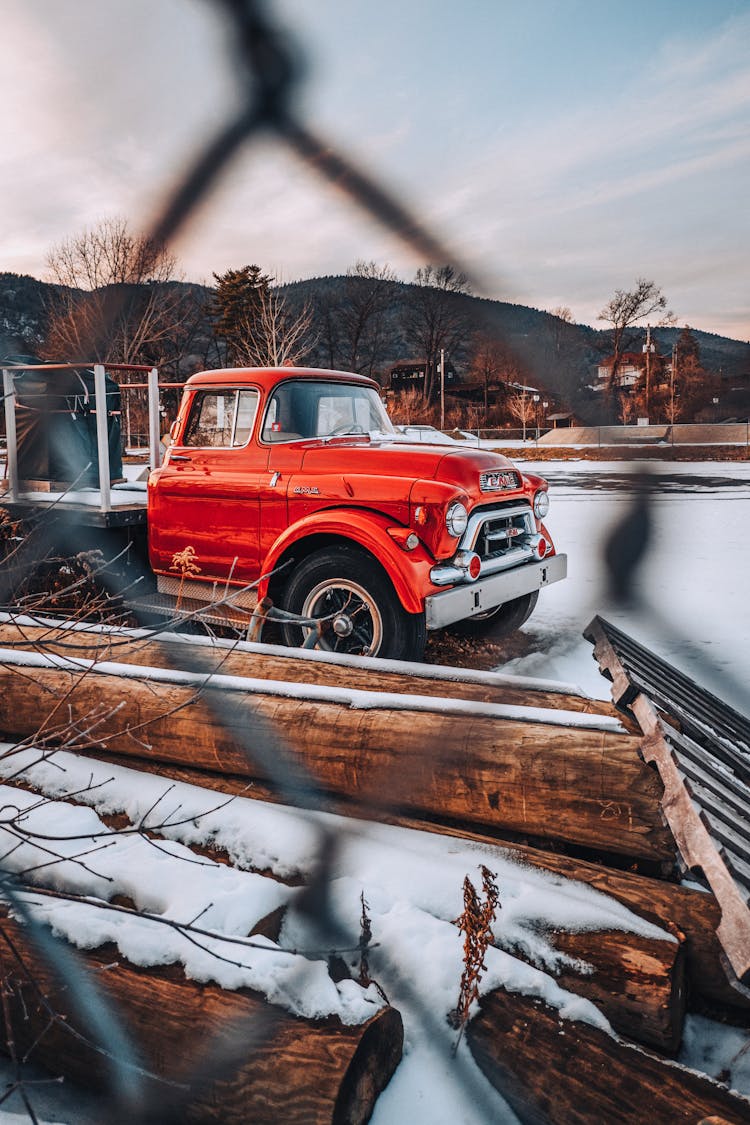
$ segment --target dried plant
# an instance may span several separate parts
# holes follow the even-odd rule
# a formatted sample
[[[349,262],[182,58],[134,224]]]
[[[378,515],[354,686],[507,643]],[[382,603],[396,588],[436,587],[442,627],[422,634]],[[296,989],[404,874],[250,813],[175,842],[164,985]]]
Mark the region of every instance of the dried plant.
[[[190,544],[181,551],[175,553],[172,557],[172,561],[170,569],[180,572],[180,584],[177,597],[175,609],[179,610],[182,603],[184,585],[186,578],[196,575],[201,573],[201,568],[195,561],[195,550]]]
[[[460,1030],[454,1047],[455,1054],[469,1016],[471,1005],[479,996],[479,985],[482,974],[486,969],[484,958],[488,947],[495,940],[492,929],[499,903],[499,891],[495,880],[497,875],[481,864],[483,899],[479,895],[468,876],[464,880],[463,892],[464,898],[464,910],[455,923],[464,935],[463,955],[464,967],[460,984],[459,997],[456,1009],[448,1015],[451,1024]]]

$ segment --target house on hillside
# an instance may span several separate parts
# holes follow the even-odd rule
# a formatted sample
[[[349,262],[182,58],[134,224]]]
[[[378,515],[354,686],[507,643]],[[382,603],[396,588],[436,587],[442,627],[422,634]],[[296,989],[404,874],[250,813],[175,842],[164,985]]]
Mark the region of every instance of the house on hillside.
[[[390,368],[388,374],[388,391],[399,392],[415,389],[421,392],[424,390],[427,362],[425,358],[403,360],[399,361]],[[452,388],[460,381],[454,365],[449,359],[445,364],[445,388]]]
[[[649,376],[652,387],[668,383],[672,368],[671,357],[652,353],[628,351],[621,354],[614,382],[616,388],[627,393],[635,389],[646,378],[647,362],[649,367]],[[596,382],[591,387],[596,392],[603,392],[612,385],[612,372],[616,358],[610,355],[597,366]]]

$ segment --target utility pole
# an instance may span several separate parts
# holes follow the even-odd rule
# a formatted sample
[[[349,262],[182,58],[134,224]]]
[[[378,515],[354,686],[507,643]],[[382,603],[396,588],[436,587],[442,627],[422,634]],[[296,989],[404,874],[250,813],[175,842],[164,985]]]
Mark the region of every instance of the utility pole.
[[[648,420],[650,417],[649,413],[650,397],[650,368],[651,356],[655,350],[655,346],[651,341],[651,328],[648,324],[647,329],[646,343],[643,346],[642,350],[645,354],[646,358],[646,385],[645,394],[646,416]]]
[[[445,362],[444,349],[441,347],[440,354],[440,385],[441,407],[441,414],[440,429],[443,430],[445,426],[445,401],[444,397],[445,387]]]

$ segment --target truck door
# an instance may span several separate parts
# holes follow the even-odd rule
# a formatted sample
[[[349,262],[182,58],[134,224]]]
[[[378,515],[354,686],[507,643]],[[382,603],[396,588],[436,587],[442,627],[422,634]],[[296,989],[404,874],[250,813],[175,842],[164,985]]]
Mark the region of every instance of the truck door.
[[[169,572],[175,555],[191,545],[195,552],[195,563],[201,569],[194,577],[250,583],[259,575],[259,521],[260,451],[252,440],[260,393],[256,388],[214,388],[198,389],[190,402],[189,414],[177,443],[170,447],[164,467],[154,475],[149,497],[149,534],[152,565],[156,571]],[[262,456],[264,478],[266,456]]]

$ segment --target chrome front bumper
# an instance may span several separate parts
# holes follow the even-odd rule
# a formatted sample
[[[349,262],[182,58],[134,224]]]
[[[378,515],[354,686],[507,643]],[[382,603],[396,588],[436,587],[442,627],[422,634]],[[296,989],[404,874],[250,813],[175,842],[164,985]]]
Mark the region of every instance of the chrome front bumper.
[[[426,623],[429,630],[434,630],[488,611],[498,606],[565,578],[567,574],[567,554],[557,554],[537,562],[529,562],[499,573],[428,596],[425,600]]]

